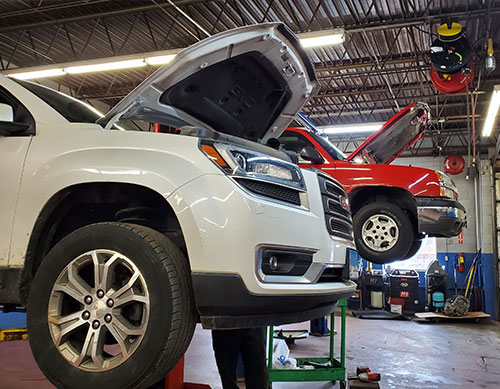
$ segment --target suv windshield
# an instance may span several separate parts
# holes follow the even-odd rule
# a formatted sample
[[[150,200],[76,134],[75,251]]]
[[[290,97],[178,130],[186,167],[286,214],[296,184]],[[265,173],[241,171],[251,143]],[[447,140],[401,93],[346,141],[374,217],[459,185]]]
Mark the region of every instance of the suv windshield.
[[[308,133],[334,160],[345,160],[347,159],[346,155],[335,146],[326,138],[312,131]]]
[[[103,116],[95,109],[89,105],[76,99],[57,91],[40,85],[25,81],[13,79],[45,102],[59,113],[70,122],[79,123],[94,123]]]

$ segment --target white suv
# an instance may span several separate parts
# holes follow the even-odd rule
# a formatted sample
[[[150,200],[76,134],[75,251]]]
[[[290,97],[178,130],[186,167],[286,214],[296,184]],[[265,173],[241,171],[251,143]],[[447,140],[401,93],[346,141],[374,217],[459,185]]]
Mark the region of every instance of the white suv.
[[[27,305],[30,344],[38,365],[55,386],[73,388],[104,387],[109,388],[148,387],[173,367],[189,345],[197,319],[207,328],[240,328],[307,320],[330,313],[338,299],[350,296],[356,287],[348,278],[348,251],[353,247],[351,219],[342,185],[318,171],[300,170],[286,154],[264,145],[272,138],[277,138],[309,98],[315,83],[314,71],[295,36],[281,23],[245,27],[216,35],[181,52],[170,65],[160,68],[103,117],[84,103],[43,86],[0,76],[0,305]],[[181,129],[181,135],[117,130],[120,119],[158,123]]]

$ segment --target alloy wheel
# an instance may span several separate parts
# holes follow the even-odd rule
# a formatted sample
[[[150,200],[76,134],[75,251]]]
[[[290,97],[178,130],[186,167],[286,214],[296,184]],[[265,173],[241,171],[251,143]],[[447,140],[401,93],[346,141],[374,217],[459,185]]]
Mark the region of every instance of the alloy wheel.
[[[48,323],[53,342],[62,356],[75,367],[88,371],[99,372],[112,369],[122,364],[136,351],[146,332],[150,310],[150,298],[144,277],[134,263],[122,254],[112,250],[99,249],[87,252],[72,260],[64,269],[56,280],[49,299],[48,310]]]

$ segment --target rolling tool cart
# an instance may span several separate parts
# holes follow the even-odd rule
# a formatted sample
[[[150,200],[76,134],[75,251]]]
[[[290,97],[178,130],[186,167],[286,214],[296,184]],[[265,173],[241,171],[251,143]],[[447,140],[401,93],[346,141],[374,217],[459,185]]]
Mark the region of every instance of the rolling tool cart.
[[[363,272],[359,278],[360,292],[360,309],[383,309],[385,305],[385,287],[384,278],[381,270],[369,270]]]
[[[418,311],[419,309],[418,291],[419,279],[418,273],[414,270],[403,270],[395,269],[387,276],[387,281],[389,292],[389,297],[393,299],[402,299],[404,303],[402,309],[402,314],[412,314]]]
[[[345,329],[346,323],[346,300],[339,300],[338,305],[341,309],[341,321],[340,360],[335,358],[334,353],[334,335],[335,311],[331,315],[331,327],[329,347],[329,357],[309,358],[297,358],[297,368],[293,369],[276,369],[272,367],[273,359],[273,339],[274,327],[269,327],[268,336],[269,341],[268,356],[268,369],[270,382],[298,382],[321,381],[339,381],[341,389],[346,387],[345,350],[345,345],[346,333]],[[309,369],[304,367],[309,365]]]

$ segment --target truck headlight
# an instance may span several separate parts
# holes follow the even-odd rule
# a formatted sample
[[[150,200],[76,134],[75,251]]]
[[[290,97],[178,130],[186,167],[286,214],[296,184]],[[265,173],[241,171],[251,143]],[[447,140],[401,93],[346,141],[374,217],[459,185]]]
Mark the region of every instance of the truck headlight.
[[[454,183],[453,179],[447,175],[447,174],[437,170],[435,172],[438,177],[439,181],[440,191],[440,196],[443,197],[447,197],[456,200],[458,199],[458,192],[457,188]]]
[[[223,143],[202,141],[201,148],[208,157],[227,174],[231,176],[270,182],[275,184],[292,188],[301,191],[306,191],[305,182],[300,168],[296,165],[281,159],[272,157],[261,152],[230,144]]]

